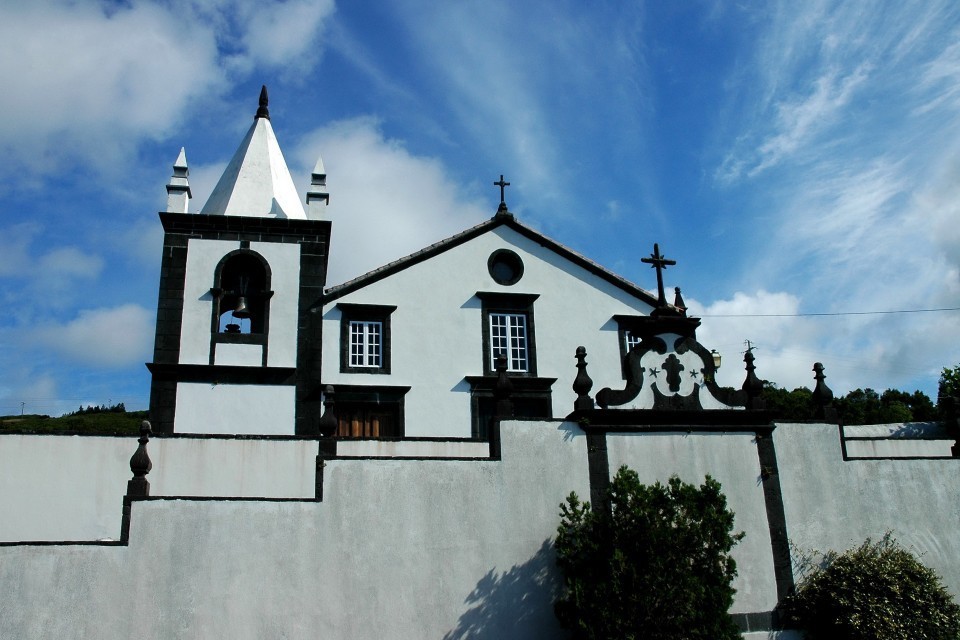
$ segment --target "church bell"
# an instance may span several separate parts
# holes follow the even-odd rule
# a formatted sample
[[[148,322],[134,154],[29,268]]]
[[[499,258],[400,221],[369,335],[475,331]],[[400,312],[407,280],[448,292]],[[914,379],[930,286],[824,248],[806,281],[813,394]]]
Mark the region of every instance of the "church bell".
[[[242,295],[238,297],[237,307],[233,311],[233,315],[234,317],[243,319],[250,318],[251,315],[245,296]]]

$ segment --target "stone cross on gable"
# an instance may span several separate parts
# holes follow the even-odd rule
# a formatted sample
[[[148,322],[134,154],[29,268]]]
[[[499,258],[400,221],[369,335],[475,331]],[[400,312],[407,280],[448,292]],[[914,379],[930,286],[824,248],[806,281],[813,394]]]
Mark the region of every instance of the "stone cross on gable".
[[[666,302],[662,274],[662,270],[669,266],[675,265],[677,261],[667,259],[660,254],[658,243],[655,243],[653,252],[649,258],[641,258],[641,263],[649,264],[657,270],[658,293],[658,307],[666,307]]]
[[[499,210],[506,210],[507,208],[505,201],[505,187],[510,185],[512,183],[506,182],[505,183],[503,174],[501,174],[499,181],[493,183],[494,186],[499,186],[500,190],[501,202],[500,200]]]

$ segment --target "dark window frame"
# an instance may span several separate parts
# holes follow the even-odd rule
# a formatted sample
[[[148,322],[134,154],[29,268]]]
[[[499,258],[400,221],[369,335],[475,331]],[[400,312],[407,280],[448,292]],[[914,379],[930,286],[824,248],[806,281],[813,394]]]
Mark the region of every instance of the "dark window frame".
[[[488,272],[493,280],[499,284],[505,286],[511,286],[517,283],[524,275],[524,263],[520,256],[512,250],[500,248],[492,252],[488,259],[487,264]],[[501,278],[497,273],[497,267],[500,263],[504,264],[514,272],[512,278]]]
[[[514,381],[514,386],[510,397],[514,407],[514,417],[521,419],[553,419],[552,392],[552,385],[556,382],[557,378],[518,377]],[[490,424],[495,412],[496,401],[494,395],[497,376],[466,376],[466,380],[471,388],[471,437],[477,439],[488,439]]]
[[[626,339],[628,334],[641,337],[640,324],[648,318],[641,316],[616,315],[612,318],[616,321],[618,328],[617,332],[618,346],[620,355],[621,371],[621,376],[623,380],[627,379],[626,357],[628,353],[626,346]]]
[[[387,375],[391,373],[392,347],[391,315],[398,307],[391,305],[384,305],[349,303],[337,303],[336,308],[341,312],[340,327],[340,373],[358,373],[380,375]],[[350,365],[351,336],[350,327],[350,322],[381,322],[381,363],[380,367],[360,366]]]
[[[539,298],[539,294],[527,294],[479,291],[475,295],[481,300],[483,372],[485,376],[496,375],[492,360],[490,328],[490,313],[524,314],[526,318],[526,331],[528,367],[526,371],[508,371],[508,375],[515,377],[537,377],[537,367],[534,308],[534,302]]]
[[[334,412],[338,420],[337,438],[347,440],[391,440],[405,438],[405,397],[411,387],[407,386],[369,385],[354,385],[336,384],[335,388],[334,403]],[[377,407],[392,411],[395,418],[395,433],[375,437],[369,436],[348,436],[340,434],[341,419],[348,413],[364,407]]]

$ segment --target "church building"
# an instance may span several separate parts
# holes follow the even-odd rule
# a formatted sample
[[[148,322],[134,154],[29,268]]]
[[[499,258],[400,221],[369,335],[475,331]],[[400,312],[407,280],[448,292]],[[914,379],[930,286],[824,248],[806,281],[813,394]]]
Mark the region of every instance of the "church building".
[[[660,270],[669,263],[656,249],[649,260],[657,269],[659,294],[652,294],[522,223],[507,207],[503,175],[494,185],[500,187],[500,203],[493,216],[480,224],[345,283],[324,288],[332,223],[321,215],[328,200],[323,162],[318,160],[303,208],[272,128],[265,88],[254,121],[209,199],[197,213],[188,212],[190,190],[184,153],[178,158],[170,185],[167,211],[160,214],[165,233],[155,352],[152,364],[151,420],[158,432],[302,435],[316,434],[322,400],[335,399],[338,437],[369,439],[450,438],[487,440],[495,406],[498,356],[503,356],[516,417],[550,418],[566,416],[575,405],[576,347],[583,346],[604,373],[595,380],[599,386],[622,387],[627,376],[626,355],[644,341],[649,381],[642,393],[621,403],[633,408],[654,407],[655,397],[692,397],[697,408],[729,408],[711,393],[713,359],[695,340],[696,319],[686,318],[681,297],[671,305],[665,301]],[[674,336],[652,350],[649,339],[659,332]],[[673,348],[681,337],[688,348]]]
[[[620,466],[635,470],[641,483],[718,480],[742,538],[730,553],[738,565],[730,614],[745,640],[798,640],[800,633],[782,627],[781,610],[812,550],[844,550],[891,532],[941,575],[952,594],[960,593],[958,425],[949,423],[844,426],[837,421],[821,363],[814,364],[816,420],[783,423],[763,408],[751,350],[744,353],[745,379],[739,392],[717,387],[715,355],[697,341],[698,318],[688,317],[679,289],[668,303],[661,272],[672,264],[656,245],[642,261],[655,269],[656,292],[646,291],[531,228],[509,211],[502,175],[499,205],[488,220],[345,283],[326,283],[331,232],[325,166],[318,159],[305,197],[298,195],[273,131],[265,88],[253,123],[206,203],[193,213],[186,153],[176,160],[161,221],[164,233],[149,420],[141,423],[140,436],[0,432],[0,638],[29,638],[489,638],[549,640],[565,636],[553,612],[563,586],[553,547],[561,505],[572,492],[601,509]]]

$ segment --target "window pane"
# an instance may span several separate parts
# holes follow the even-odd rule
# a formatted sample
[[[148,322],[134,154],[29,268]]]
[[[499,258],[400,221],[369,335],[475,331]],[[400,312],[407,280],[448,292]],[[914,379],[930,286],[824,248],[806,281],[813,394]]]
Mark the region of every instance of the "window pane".
[[[367,365],[375,367],[381,366],[381,327],[380,323],[371,322],[366,324],[367,334]]]
[[[522,314],[490,313],[490,324],[491,369],[495,369],[497,355],[504,354],[507,358],[507,371],[528,371],[526,316]]]
[[[359,367],[382,367],[382,322],[350,321],[350,366]]]

